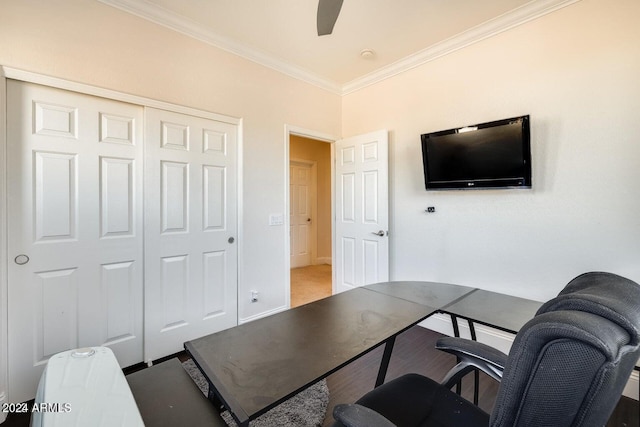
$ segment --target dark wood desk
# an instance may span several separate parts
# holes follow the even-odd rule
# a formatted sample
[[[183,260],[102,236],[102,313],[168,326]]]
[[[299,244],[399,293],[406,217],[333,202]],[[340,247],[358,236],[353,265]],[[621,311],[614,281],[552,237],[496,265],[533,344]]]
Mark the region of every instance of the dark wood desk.
[[[475,291],[477,289],[469,287],[435,282],[400,281],[396,282],[384,282],[364,286],[363,288],[391,296],[420,304],[438,308],[439,310],[456,302],[465,296]]]
[[[383,294],[387,296],[413,302],[430,307],[437,307],[439,312],[443,308],[452,304],[462,299],[467,295],[473,292],[476,289],[470,287],[434,282],[400,281],[395,282],[383,282],[364,286],[363,289],[365,289]],[[375,385],[376,387],[384,383],[387,369],[389,364],[395,341],[395,336],[387,341]]]
[[[357,288],[330,297],[185,343],[185,348],[210,383],[210,398],[217,398],[233,415],[240,426],[247,426],[250,421],[309,386],[334,372],[357,358],[386,342],[391,349],[396,336],[436,312],[441,307],[432,307],[361,288]]]
[[[463,297],[444,307],[440,311],[451,316],[454,336],[460,337],[458,318],[466,319],[468,324],[471,338],[474,342],[477,338],[475,328],[475,322],[510,333],[515,334],[532,318],[543,303],[535,301],[479,289],[475,289]],[[474,373],[474,404],[478,405],[479,387],[479,373],[476,369]],[[459,394],[461,385],[459,383],[456,388]]]
[[[469,321],[472,328],[473,323],[478,323],[511,333],[516,334],[526,322],[533,318],[538,309],[542,306],[543,303],[535,301],[493,292],[478,289],[477,288],[460,299],[442,308],[441,311],[448,314],[463,318]]]
[[[455,335],[459,335],[458,318],[468,321],[472,339],[476,339],[474,322],[515,334],[533,315],[543,303],[463,286],[429,282],[385,282],[362,287],[185,343],[185,348],[210,383],[210,399],[223,404],[233,415],[240,426],[248,426],[249,422],[280,403],[380,345],[385,344],[385,350],[375,385],[383,383],[396,336],[435,313],[444,313],[451,316]]]

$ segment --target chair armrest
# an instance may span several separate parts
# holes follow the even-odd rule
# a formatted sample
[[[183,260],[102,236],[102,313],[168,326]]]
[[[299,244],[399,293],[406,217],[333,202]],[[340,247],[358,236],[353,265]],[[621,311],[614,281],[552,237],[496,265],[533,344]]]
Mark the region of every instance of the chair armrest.
[[[389,420],[373,410],[364,406],[356,404],[342,404],[334,406],[333,417],[346,427],[397,427],[392,423]]]
[[[458,383],[461,378],[475,369],[479,369],[496,380],[500,382],[507,359],[506,354],[490,346],[479,342],[461,338],[453,337],[446,337],[438,340],[435,347],[440,350],[456,355],[459,359],[459,363],[449,371],[442,382],[443,385],[449,388]]]

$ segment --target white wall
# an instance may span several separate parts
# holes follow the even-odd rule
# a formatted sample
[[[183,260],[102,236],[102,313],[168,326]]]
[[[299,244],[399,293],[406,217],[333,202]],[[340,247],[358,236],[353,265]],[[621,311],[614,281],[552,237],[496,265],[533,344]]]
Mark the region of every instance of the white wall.
[[[328,134],[349,136],[382,128],[391,130],[391,273],[393,279],[437,280],[481,287],[541,300],[551,297],[572,277],[587,270],[608,270],[640,281],[640,191],[636,183],[640,182],[640,49],[639,2],[635,0],[585,0],[342,98],[93,0],[4,0],[0,17],[0,64],[219,113],[244,118],[243,261],[240,288],[240,319],[245,319],[283,307],[286,302],[285,230],[268,226],[269,213],[284,213],[285,176],[283,127],[284,123]],[[419,139],[422,133],[522,114],[532,114],[534,190],[430,192],[424,191]],[[244,303],[251,288],[259,291],[262,299],[256,304]],[[427,216],[423,210],[434,205],[438,212]]]
[[[340,96],[328,92],[93,0],[4,0],[0,14],[0,65],[11,67],[231,116],[243,118],[243,248],[239,297],[239,316],[241,320],[266,312],[286,307],[285,231],[283,226],[268,226],[268,218],[271,213],[284,214],[285,197],[284,125],[288,124],[328,134],[340,134]],[[251,289],[259,290],[261,297],[259,303],[249,304]]]
[[[385,127],[391,131],[391,276],[399,280],[435,280],[476,286],[540,300],[551,298],[571,277],[588,270],[608,270],[640,282],[640,51],[639,0],[586,0],[349,95],[340,97],[92,0],[3,0],[0,15],[0,64],[244,119],[243,263],[241,273],[239,318],[243,319],[281,308],[286,304],[285,229],[267,226],[270,213],[285,213],[284,123],[326,134],[349,136]],[[512,116],[529,113],[532,119],[534,190],[458,192],[425,192],[418,137],[422,133]],[[259,290],[261,298],[258,304],[248,304],[249,289]],[[423,210],[434,205],[438,212],[427,216]]]
[[[379,83],[343,97],[343,137],[381,128],[390,129],[391,249],[391,277],[396,280],[432,280],[474,286],[538,300],[551,298],[574,276],[590,270],[612,271],[640,282],[640,24],[640,3],[636,0],[585,0]],[[532,126],[533,190],[506,190],[425,192],[421,159],[420,134],[492,120],[530,113]],[[426,206],[436,206],[436,214],[423,213]]]

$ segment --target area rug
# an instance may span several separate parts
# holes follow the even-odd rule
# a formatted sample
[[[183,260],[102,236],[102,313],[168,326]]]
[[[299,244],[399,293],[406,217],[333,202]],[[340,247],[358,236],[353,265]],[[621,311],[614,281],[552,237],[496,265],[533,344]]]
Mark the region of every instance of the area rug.
[[[250,427],[318,427],[322,426],[325,416],[329,400],[329,392],[326,380],[321,381],[304,390],[256,419],[250,422]],[[190,359],[182,363],[184,368],[194,380],[194,381],[206,397],[208,394],[208,383],[193,361]],[[231,427],[238,427],[227,410],[221,413],[221,414],[226,423]]]

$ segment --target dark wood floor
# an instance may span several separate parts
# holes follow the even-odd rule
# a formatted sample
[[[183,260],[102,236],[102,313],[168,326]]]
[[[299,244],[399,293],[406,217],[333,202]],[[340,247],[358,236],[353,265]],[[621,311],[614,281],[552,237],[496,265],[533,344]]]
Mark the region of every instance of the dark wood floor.
[[[442,335],[421,327],[414,327],[399,336],[396,341],[387,376],[387,380],[395,378],[405,373],[413,372],[422,374],[436,380],[440,381],[448,370],[455,365],[455,357],[434,349],[435,341]],[[331,415],[334,405],[341,403],[351,403],[373,388],[382,355],[382,349],[378,348],[337,372],[327,378],[330,394],[329,406],[325,420],[324,426],[331,426],[334,421]],[[606,427],[640,427],[640,406],[638,401],[624,397],[620,401]],[[487,412],[491,411],[498,388],[498,384],[487,376],[481,373],[479,399],[479,406]],[[463,382],[463,396],[471,401],[473,390],[473,376],[468,376]]]
[[[439,381],[443,378],[444,374],[455,364],[455,357],[434,349],[436,340],[443,335],[420,327],[415,327],[402,334],[397,338],[387,375],[387,381],[405,373],[414,372],[422,374]],[[333,422],[332,411],[336,404],[353,402],[373,387],[382,355],[382,348],[378,348],[345,367],[327,378],[330,394],[330,399],[324,426],[331,426]],[[623,396],[606,427],[640,427],[640,407],[638,401]],[[487,412],[491,411],[498,387],[497,383],[481,373],[479,406]],[[29,416],[10,414],[6,422],[0,427],[27,427],[29,423]],[[473,381],[470,375],[463,383],[463,395],[471,401]]]

